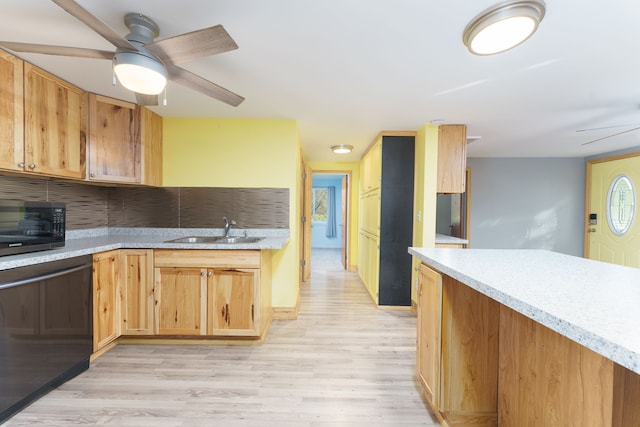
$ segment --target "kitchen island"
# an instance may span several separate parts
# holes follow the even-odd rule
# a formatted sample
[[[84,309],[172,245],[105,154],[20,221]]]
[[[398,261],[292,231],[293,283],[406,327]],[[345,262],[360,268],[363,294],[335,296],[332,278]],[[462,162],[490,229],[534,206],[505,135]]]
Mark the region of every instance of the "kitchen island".
[[[529,250],[473,250],[409,248],[409,253],[423,261],[419,302],[419,326],[418,371],[428,399],[444,425],[482,420],[475,425],[593,425],[619,426],[640,425],[640,411],[637,404],[640,390],[640,270],[545,251]],[[441,323],[434,330],[434,319]],[[422,323],[420,318],[433,320]]]

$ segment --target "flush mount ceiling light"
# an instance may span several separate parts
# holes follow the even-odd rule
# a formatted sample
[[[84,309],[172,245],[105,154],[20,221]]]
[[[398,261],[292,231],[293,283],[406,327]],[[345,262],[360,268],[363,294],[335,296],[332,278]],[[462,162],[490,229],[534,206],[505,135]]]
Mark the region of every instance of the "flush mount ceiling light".
[[[140,51],[119,51],[113,56],[114,72],[121,84],[126,88],[135,92],[148,95],[156,95],[161,93],[165,89],[167,78],[167,71],[164,65],[151,54],[147,55]]]
[[[352,145],[338,144],[340,145],[335,145],[330,148],[334,152],[332,153],[340,154],[344,154],[349,153],[353,150],[353,146]]]
[[[478,55],[490,55],[506,51],[522,43],[533,35],[545,14],[546,6],[543,0],[525,0],[523,1],[512,1],[498,4],[486,10],[478,15],[468,24],[463,33],[463,41],[471,53]]]

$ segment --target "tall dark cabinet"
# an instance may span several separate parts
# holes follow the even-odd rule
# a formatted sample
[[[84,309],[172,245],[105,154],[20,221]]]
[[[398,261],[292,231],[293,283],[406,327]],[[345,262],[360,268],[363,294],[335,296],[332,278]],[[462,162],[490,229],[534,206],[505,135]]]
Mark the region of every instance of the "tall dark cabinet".
[[[362,169],[360,208],[360,249],[359,270],[362,279],[375,302],[382,306],[411,306],[411,283],[412,261],[406,250],[412,245],[413,235],[414,169],[415,161],[415,137],[411,135],[382,135],[363,160]]]

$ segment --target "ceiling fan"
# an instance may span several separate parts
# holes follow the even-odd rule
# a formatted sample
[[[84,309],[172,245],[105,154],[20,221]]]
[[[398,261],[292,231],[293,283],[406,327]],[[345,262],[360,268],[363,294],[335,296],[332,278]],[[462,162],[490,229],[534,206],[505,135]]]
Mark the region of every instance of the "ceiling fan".
[[[112,60],[115,73],[123,86],[135,92],[138,103],[145,105],[158,105],[158,95],[165,88],[166,78],[232,106],[238,106],[244,98],[226,89],[176,65],[181,62],[225,52],[239,48],[221,24],[157,41],[153,41],[159,34],[159,27],[149,17],[136,13],[128,13],[123,20],[131,32],[124,37],[118,34],[99,19],[73,0],[51,0],[56,4],[89,27],[116,47],[115,52],[71,47],[0,41],[0,46],[16,52],[21,52]],[[148,73],[141,77],[135,74],[138,70]],[[134,80],[127,80],[128,76]]]
[[[582,146],[587,145],[607,139],[617,136],[636,131],[636,130],[640,130],[640,126],[636,124],[625,124],[621,125],[615,125],[593,128],[583,129],[579,129],[575,132],[587,132],[600,130],[620,128],[621,127],[629,127],[631,128],[621,131],[612,133],[603,137],[600,137],[581,144]]]

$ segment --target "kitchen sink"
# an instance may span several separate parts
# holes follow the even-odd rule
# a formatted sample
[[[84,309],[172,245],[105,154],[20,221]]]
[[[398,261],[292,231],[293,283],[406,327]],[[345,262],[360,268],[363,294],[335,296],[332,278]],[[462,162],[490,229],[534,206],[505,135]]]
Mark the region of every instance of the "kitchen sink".
[[[250,243],[254,243],[259,241],[264,238],[258,237],[235,237],[213,236],[188,236],[166,241],[164,243],[180,243],[203,244],[211,244],[215,243],[222,244],[231,244]]]

